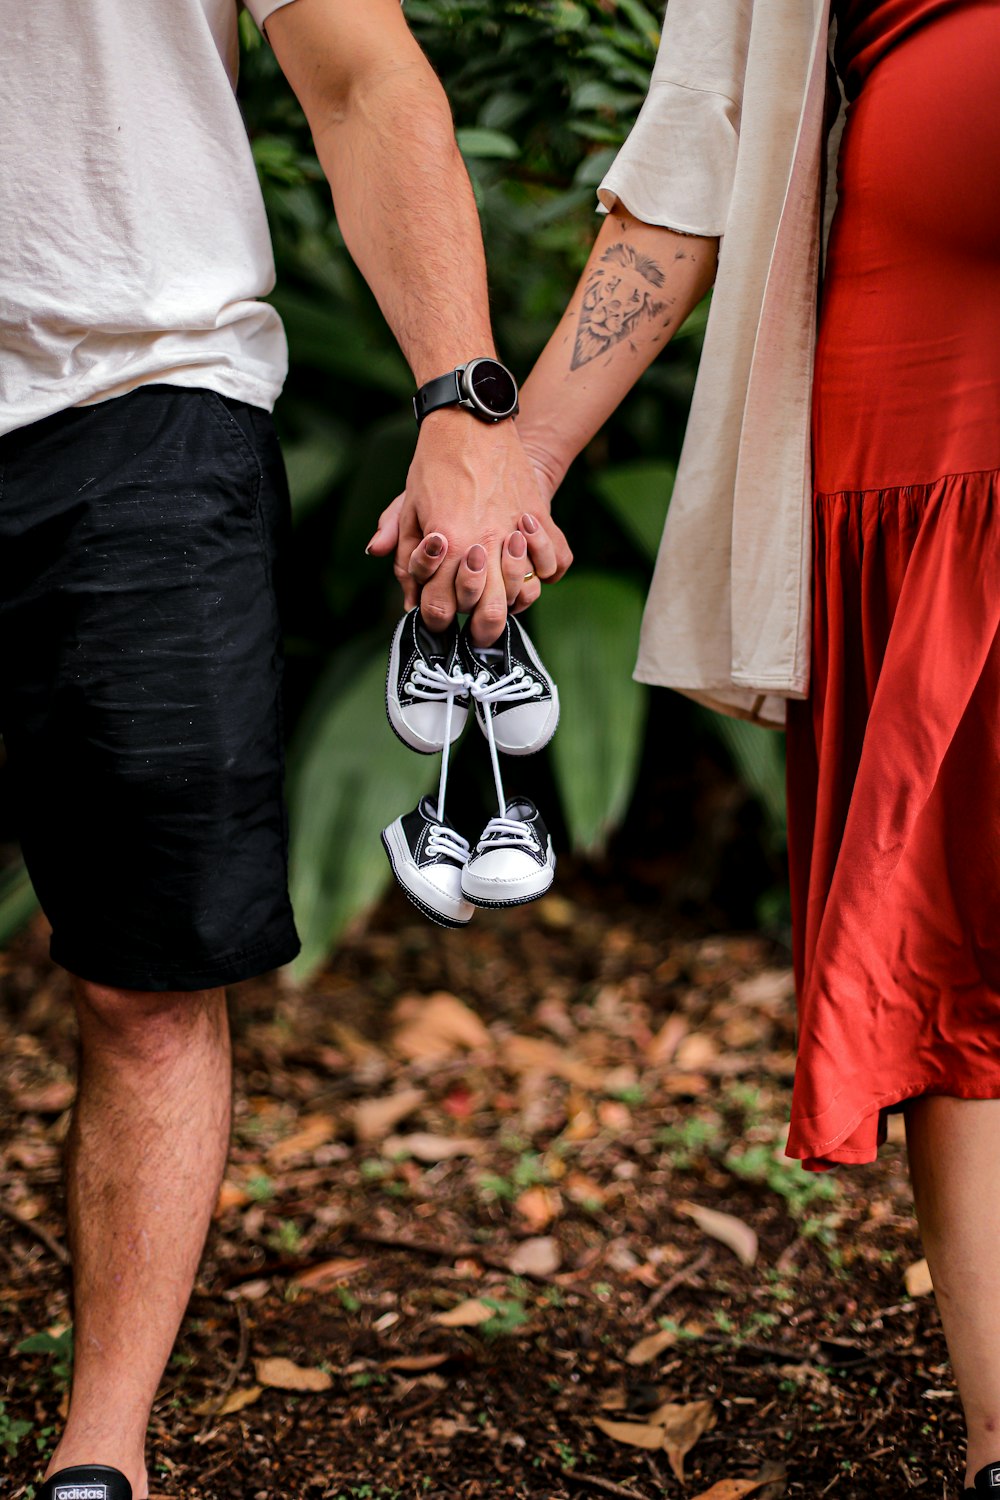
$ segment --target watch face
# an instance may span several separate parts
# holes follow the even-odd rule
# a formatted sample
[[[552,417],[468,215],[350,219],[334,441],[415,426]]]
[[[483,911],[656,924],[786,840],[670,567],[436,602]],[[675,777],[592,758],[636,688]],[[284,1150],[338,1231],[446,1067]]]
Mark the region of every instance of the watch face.
[[[498,362],[488,358],[472,361],[466,372],[467,383],[474,400],[490,414],[499,417],[509,415],[517,405],[517,387],[511,374]]]

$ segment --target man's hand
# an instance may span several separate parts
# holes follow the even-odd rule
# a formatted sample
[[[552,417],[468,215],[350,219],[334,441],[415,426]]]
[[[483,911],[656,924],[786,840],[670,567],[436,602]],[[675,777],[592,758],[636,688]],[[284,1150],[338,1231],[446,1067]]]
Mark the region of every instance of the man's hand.
[[[523,610],[539,596],[541,584],[562,577],[573,559],[568,543],[550,516],[551,489],[523,449],[514,423],[482,424],[463,411],[444,410],[425,418],[404,493],[384,512],[367,551],[376,556],[394,555],[394,569],[402,587],[406,609],[420,600],[422,616],[431,630],[442,630],[458,612],[471,614],[470,631],[477,645],[491,644],[503,630],[508,609]]]

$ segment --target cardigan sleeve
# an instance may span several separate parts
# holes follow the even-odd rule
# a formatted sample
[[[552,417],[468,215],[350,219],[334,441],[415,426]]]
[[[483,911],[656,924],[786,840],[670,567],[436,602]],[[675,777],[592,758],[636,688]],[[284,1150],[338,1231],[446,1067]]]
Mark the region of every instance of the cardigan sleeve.
[[[602,211],[610,211],[618,201],[640,220],[683,232],[711,237],[724,235],[736,169],[742,102],[753,0],[669,0],[660,44],[646,100],[635,125],[597,191]]]

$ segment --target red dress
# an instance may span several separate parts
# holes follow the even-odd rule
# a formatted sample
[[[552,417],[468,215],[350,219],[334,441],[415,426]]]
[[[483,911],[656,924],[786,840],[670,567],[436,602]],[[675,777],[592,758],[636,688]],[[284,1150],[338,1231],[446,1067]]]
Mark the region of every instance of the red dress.
[[[814,635],[812,697],[789,707],[789,823],[799,1011],[799,1054],[788,1152],[813,1169],[874,1159],[885,1110],[919,1094],[1000,1098],[1000,94],[1000,9],[995,0],[841,0],[838,61],[851,100],[838,170],[840,195],[824,282],[814,393]]]

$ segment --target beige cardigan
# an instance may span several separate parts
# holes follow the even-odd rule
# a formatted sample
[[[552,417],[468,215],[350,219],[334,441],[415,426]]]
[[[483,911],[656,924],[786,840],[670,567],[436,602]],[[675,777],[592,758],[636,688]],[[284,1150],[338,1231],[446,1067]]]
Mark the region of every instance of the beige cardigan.
[[[810,405],[819,275],[830,0],[669,0],[660,49],[642,112],[598,192],[605,209],[619,200],[643,221],[723,240],[702,358],[675,486],[644,618],[636,678],[677,689],[719,710],[776,726],[784,724],[786,698],[806,696],[809,682],[811,521]]]

